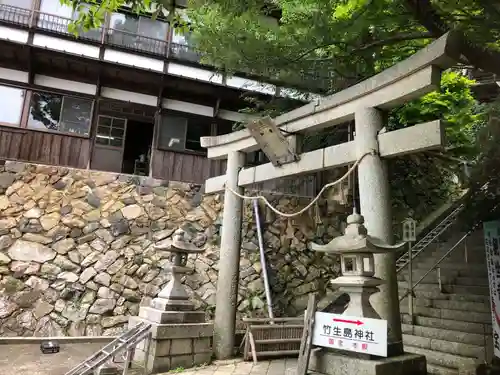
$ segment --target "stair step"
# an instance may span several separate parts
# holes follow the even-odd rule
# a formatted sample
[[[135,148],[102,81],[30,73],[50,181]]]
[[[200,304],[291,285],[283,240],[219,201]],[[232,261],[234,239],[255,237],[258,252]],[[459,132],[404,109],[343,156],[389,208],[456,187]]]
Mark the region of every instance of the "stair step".
[[[443,300],[449,300],[465,302],[470,302],[489,303],[489,295],[473,295],[467,294],[447,293],[443,293],[438,290],[428,291],[418,290],[414,290],[414,294],[416,298],[422,299]],[[399,296],[400,298],[407,293],[407,287],[405,288],[399,288]]]
[[[490,299],[489,294],[487,295],[473,295],[454,293],[447,296],[449,296],[448,300],[458,301],[465,302],[473,302],[486,303],[490,303]]]
[[[458,276],[458,271],[452,271],[450,272],[441,272],[441,282],[444,284],[450,284],[454,283]],[[437,271],[433,271],[426,275],[422,282],[429,283],[438,283],[438,276]],[[426,271],[420,270],[416,271],[413,271],[412,275],[412,279],[413,283],[418,281],[425,275]],[[408,282],[409,276],[407,270],[398,273],[398,281]]]
[[[416,291],[433,291],[438,290],[439,292],[439,285],[436,283],[425,283],[423,282],[419,284],[413,289]],[[398,287],[402,289],[406,289],[408,288],[408,284],[409,283],[405,282],[398,281]]]
[[[444,293],[457,294],[463,294],[482,295],[489,296],[489,286],[458,285],[453,285],[442,283],[442,289]],[[438,292],[440,291],[438,283],[424,283],[422,282],[415,287],[413,291],[423,291]],[[408,283],[403,281],[398,281],[398,287],[402,290],[408,290]]]
[[[437,328],[457,331],[462,332],[474,333],[483,335],[491,333],[491,324],[479,323],[466,322],[462,321],[439,318],[419,316],[414,316],[414,322],[416,325],[428,327],[433,328]],[[408,314],[401,314],[402,322],[406,324],[410,324],[412,323],[411,319]]]
[[[428,375],[458,375],[459,373],[458,369],[453,369],[433,364],[427,363],[427,371]]]
[[[464,322],[478,323],[491,324],[491,314],[484,312],[478,312],[463,310],[456,310],[439,308],[431,307],[425,307],[414,305],[413,310],[414,315],[437,318],[459,321]],[[401,313],[409,313],[409,304],[401,304],[400,309]]]
[[[462,275],[469,275],[473,276],[478,274],[481,275],[487,275],[487,269],[486,264],[479,264],[460,262],[443,262],[438,266],[443,270],[454,270],[458,271]],[[418,262],[415,266],[415,270],[419,269],[427,271],[435,266],[436,262],[434,261],[426,261],[424,262]]]
[[[469,294],[480,295],[489,296],[490,294],[489,287],[487,286],[470,286],[458,285],[454,285],[450,288],[451,290],[449,291],[454,293],[461,294]],[[450,289],[446,287],[447,292]]]
[[[463,276],[456,278],[457,279],[453,282],[457,285],[462,285],[471,286],[469,285],[478,286],[484,286],[489,287],[489,281],[487,277],[461,277]]]
[[[437,351],[450,354],[482,360],[486,358],[485,350],[484,347],[457,342],[435,339],[419,336],[405,334],[403,337],[403,341],[404,345]]]
[[[452,310],[459,310],[471,312],[475,312],[486,313],[490,314],[490,305],[489,301],[487,302],[469,302],[465,301],[445,300],[432,300],[432,307],[436,308]]]
[[[428,307],[441,309],[456,310],[477,312],[486,313],[490,313],[490,303],[487,297],[485,301],[471,301],[473,302],[447,299],[414,298],[414,306]],[[408,306],[408,296],[401,302],[401,306]],[[449,296],[454,296],[452,295],[446,295]]]
[[[472,345],[481,346],[485,345],[485,340],[491,340],[491,337],[487,335],[456,331],[447,329],[429,327],[407,324],[402,324],[403,333],[410,335],[423,337],[427,338],[455,342],[459,342]]]
[[[477,366],[479,361],[473,358],[465,357],[452,354],[411,346],[405,346],[405,351],[415,354],[422,355],[426,356],[427,363],[434,364],[445,367],[453,369],[468,368],[473,368]]]

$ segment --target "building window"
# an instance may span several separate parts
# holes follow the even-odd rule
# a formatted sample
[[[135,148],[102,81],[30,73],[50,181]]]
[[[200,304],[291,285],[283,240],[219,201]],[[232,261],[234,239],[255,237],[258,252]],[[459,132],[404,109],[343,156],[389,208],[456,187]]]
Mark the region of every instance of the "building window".
[[[159,20],[153,20],[147,17],[117,13],[113,13],[110,21],[109,42],[124,47],[149,52],[156,54],[165,54],[166,50],[168,29],[168,24]]]
[[[73,12],[71,7],[66,5],[62,5],[59,0],[42,0],[40,7],[40,12],[52,15],[60,16],[61,17],[70,18]]]
[[[188,123],[186,139],[186,149],[199,152],[206,152],[206,149],[201,146],[200,141],[200,137],[211,136],[211,123],[207,123],[206,121],[196,122],[197,121],[192,121]]]
[[[32,0],[0,0],[0,20],[24,25],[28,25],[31,17]]]
[[[216,135],[222,135],[227,134],[233,132],[233,128],[235,124],[233,121],[218,119],[217,122]]]
[[[0,0],[0,4],[2,5],[6,5],[19,8],[26,9],[31,9],[32,7],[32,0]]]
[[[31,9],[32,7],[32,0],[0,0],[0,4],[4,5],[8,5],[20,8],[27,9]]]
[[[126,119],[100,115],[98,119],[98,124],[96,138],[96,144],[103,145],[122,148],[124,146],[124,142],[126,125]]]
[[[20,124],[24,101],[25,95],[25,90],[6,86],[0,86],[0,124],[7,125],[14,125],[19,126]]]
[[[172,150],[183,151],[183,150],[199,152],[206,152],[206,149],[202,148],[200,144],[200,137],[211,135],[211,125],[214,119],[206,117],[184,117],[168,114],[170,115],[162,115],[162,120],[160,125],[157,143],[157,148],[163,150]]]
[[[192,32],[188,31],[182,32],[174,28],[172,35],[172,42],[170,48],[171,56],[178,59],[197,63],[200,62],[201,56],[192,46],[193,44],[191,40],[192,38]],[[189,19],[187,16],[185,9],[176,9],[176,11],[185,22],[189,23]]]
[[[40,92],[33,92],[31,99],[28,122],[28,127],[34,129],[43,130],[47,130],[84,136],[89,136],[90,132],[93,100],[79,98],[50,93]]]
[[[40,12],[38,24],[38,27],[58,33],[69,34],[68,29],[71,20],[76,20],[79,15],[79,11],[73,11],[72,6],[62,5],[59,0],[42,0],[40,8]],[[79,37],[96,41],[100,41],[101,37],[101,29],[93,29],[85,31],[81,28],[78,32]],[[90,5],[82,3],[85,10]]]
[[[157,140],[157,148],[161,150],[179,150],[177,151],[185,150],[187,126],[188,126],[188,119],[183,117],[178,116],[166,115],[161,115],[161,122],[159,128],[159,132]]]

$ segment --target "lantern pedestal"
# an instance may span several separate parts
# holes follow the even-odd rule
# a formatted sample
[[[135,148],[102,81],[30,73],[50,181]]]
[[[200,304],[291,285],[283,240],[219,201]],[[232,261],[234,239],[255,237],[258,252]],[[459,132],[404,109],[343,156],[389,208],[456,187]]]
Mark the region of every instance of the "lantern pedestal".
[[[379,240],[368,235],[367,231],[363,224],[364,220],[361,215],[354,213],[347,218],[347,226],[344,235],[333,239],[330,243],[323,245],[311,244],[311,250],[328,254],[340,254],[342,275],[331,282],[339,287],[339,289],[349,295],[350,301],[347,308],[342,314],[351,317],[378,319],[382,319],[370,303],[370,297],[379,291],[378,286],[384,283],[385,281],[375,277],[374,254],[399,250],[404,244],[393,246],[384,243]],[[388,347],[389,358],[383,358],[371,355],[327,348],[317,348],[312,351],[309,364],[309,370],[327,375],[350,375],[354,374],[371,375],[427,375],[426,360],[424,356],[409,354],[391,356],[389,341]]]
[[[148,353],[146,340],[137,346],[133,360],[137,362],[144,362],[148,354],[147,366],[149,373],[153,374],[166,372],[176,368],[188,368],[210,362],[212,356],[211,341],[213,334],[213,324],[205,322],[205,311],[194,311],[194,307],[189,298],[180,280],[182,275],[191,271],[186,265],[189,253],[199,253],[204,251],[187,242],[184,231],[178,230],[174,233],[172,245],[161,249],[172,252],[171,263],[164,269],[171,274],[171,279],[149,306],[140,307],[139,317],[129,317],[129,329],[141,322],[151,323],[151,339]]]
[[[382,319],[372,306],[369,300],[371,296],[379,291],[378,285],[383,284],[381,280],[376,278],[359,276],[355,277],[342,276],[331,282],[339,287],[339,290],[349,295],[350,301],[346,309],[343,313],[343,315],[377,319]]]

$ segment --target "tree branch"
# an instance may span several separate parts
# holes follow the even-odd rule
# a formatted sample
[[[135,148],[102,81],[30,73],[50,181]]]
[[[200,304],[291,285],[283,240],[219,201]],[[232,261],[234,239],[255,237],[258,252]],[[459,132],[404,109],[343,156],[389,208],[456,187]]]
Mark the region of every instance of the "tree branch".
[[[290,62],[291,63],[297,62],[306,56],[318,49],[327,47],[336,44],[341,44],[345,45],[348,43],[341,41],[330,41],[330,42],[317,46],[308,50],[301,54]],[[353,25],[368,9],[372,4],[374,0],[369,0],[362,9],[357,12],[352,16],[344,27],[349,27]]]
[[[368,50],[375,47],[387,45],[394,44],[404,41],[423,39],[427,39],[434,38],[433,34],[429,32],[423,33],[417,33],[405,35],[399,35],[381,40],[375,41],[362,46],[357,48],[352,51],[354,53]]]
[[[449,31],[450,28],[437,12],[434,8],[430,0],[405,0],[405,4],[412,12],[415,18],[435,37],[439,37]],[[491,73],[500,74],[500,53],[495,51],[485,49],[481,47],[474,45],[464,36],[462,46],[462,54],[466,57],[468,61],[476,67]]]
[[[355,52],[353,53],[364,51],[375,47],[392,44],[398,43],[404,41],[423,39],[434,38],[433,34],[428,32],[424,33],[417,33],[405,35],[399,35],[381,40],[375,41],[362,46],[356,48],[349,53]],[[343,44],[348,47],[349,43],[345,42],[337,41],[327,43],[313,47],[307,50],[287,63],[292,64],[302,59],[316,50],[321,48],[325,48],[337,44]],[[331,59],[331,57],[318,59],[323,60]],[[313,59],[314,62],[317,59]]]
[[[338,41],[330,41],[330,42],[319,45],[309,49],[299,55],[293,59],[289,60],[288,64],[292,64],[298,61],[299,61],[308,55],[319,49],[328,47],[334,45],[338,44],[342,44],[347,45],[347,43],[346,42]]]

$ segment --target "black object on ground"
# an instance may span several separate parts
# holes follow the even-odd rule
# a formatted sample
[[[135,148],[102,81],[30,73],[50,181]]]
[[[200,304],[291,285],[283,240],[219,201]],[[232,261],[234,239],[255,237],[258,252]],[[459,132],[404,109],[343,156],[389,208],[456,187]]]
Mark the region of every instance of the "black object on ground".
[[[42,341],[40,345],[40,349],[43,354],[46,354],[57,353],[60,351],[60,347],[58,343],[54,341]]]

